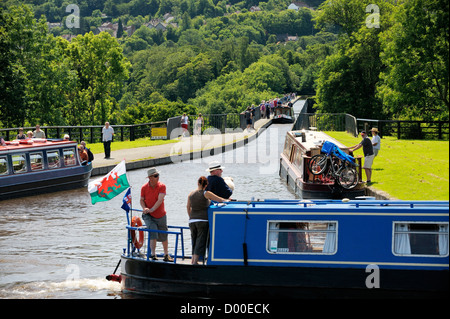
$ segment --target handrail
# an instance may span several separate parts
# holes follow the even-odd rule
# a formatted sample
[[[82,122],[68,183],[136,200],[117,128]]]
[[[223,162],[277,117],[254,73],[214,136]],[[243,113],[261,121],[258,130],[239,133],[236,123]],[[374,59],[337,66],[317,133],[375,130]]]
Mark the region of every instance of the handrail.
[[[295,199],[289,200],[265,199],[263,200],[239,200],[226,203],[220,203],[220,205],[236,204],[259,205],[303,205],[308,206],[312,204],[319,205],[336,204],[340,204],[355,205],[356,207],[363,206],[398,206],[402,205],[409,206],[413,208],[418,206],[427,205],[449,207],[449,201],[437,200],[436,201],[430,200],[423,200],[425,201],[417,200],[403,200],[350,200],[346,201],[340,200],[319,199],[311,200],[299,200]]]
[[[154,230],[146,228],[140,227],[135,227],[127,225],[126,228],[129,230],[128,235],[128,242],[131,243],[131,234],[130,230],[140,231],[144,231],[150,233],[152,232],[159,233],[171,234],[176,235],[175,245],[174,262],[175,264],[178,257],[178,239],[180,235],[181,237],[181,246],[182,251],[181,254],[181,258],[184,259],[185,258],[184,247],[184,242],[183,229],[189,229],[188,227],[182,226],[169,226],[168,224],[168,228],[179,228],[180,230],[179,232],[173,231]],[[147,258],[146,256],[147,261],[150,259],[151,255],[150,240],[150,236],[148,236],[147,243]],[[131,254],[130,247],[128,247],[128,257]],[[134,252],[134,247],[133,250]]]

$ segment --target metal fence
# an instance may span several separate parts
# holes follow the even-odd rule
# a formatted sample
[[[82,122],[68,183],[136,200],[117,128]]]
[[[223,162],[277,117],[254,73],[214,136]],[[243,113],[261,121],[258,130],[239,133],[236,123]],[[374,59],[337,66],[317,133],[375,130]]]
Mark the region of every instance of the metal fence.
[[[377,120],[356,118],[350,114],[340,113],[299,113],[293,129],[297,130],[314,128],[320,131],[345,131],[355,136],[362,130],[368,131],[375,126],[378,130],[380,136],[394,136],[400,139],[428,139],[449,140],[449,121],[413,121],[391,120]]]
[[[103,126],[41,126],[41,130],[43,130],[48,139],[62,139],[67,133],[71,140],[81,141],[84,140],[90,143],[102,142],[102,130]],[[139,138],[152,136],[152,128],[162,127],[166,127],[166,121],[156,122],[143,124],[129,125],[111,125],[115,131],[115,135],[114,139],[122,141],[126,140],[130,140],[132,141]],[[5,140],[12,140],[16,138],[19,128],[10,128],[6,129],[0,129],[0,136],[3,136]],[[28,131],[33,131],[35,127],[23,127],[25,133]]]
[[[294,125],[293,129],[297,130],[306,129],[314,129],[320,131],[345,131],[354,135],[357,134],[357,125],[356,118],[351,115],[343,113],[301,113],[297,115],[297,119]]]
[[[357,120],[358,130],[369,130],[373,127],[377,127],[379,131],[380,136],[395,136],[399,139],[427,139],[431,140],[435,139],[442,140],[449,140],[449,121],[413,121],[391,120],[384,120],[362,119],[358,118]]]
[[[128,140],[133,141],[140,138],[153,138],[155,130],[161,128],[166,129],[166,134],[164,138],[169,139],[179,136],[177,129],[181,127],[181,116],[176,116],[163,121],[149,123],[129,125],[111,125],[115,131],[114,139],[122,141]],[[79,142],[83,140],[89,143],[102,142],[102,125],[95,125],[93,126],[41,126],[41,130],[45,132],[47,138],[52,139],[62,139],[66,133],[71,139]],[[246,129],[245,113],[238,114],[234,113],[232,114],[217,114],[203,115],[204,121],[202,128],[202,134],[217,133],[225,133],[230,130],[234,130],[239,128]],[[0,130],[0,135],[6,140],[14,140],[18,132],[19,128],[6,128]],[[193,133],[195,119],[198,115],[190,115],[189,132]],[[260,119],[260,109],[256,107],[254,121]],[[28,131],[34,131],[36,127],[23,127],[25,133]],[[163,137],[159,134],[158,139]]]

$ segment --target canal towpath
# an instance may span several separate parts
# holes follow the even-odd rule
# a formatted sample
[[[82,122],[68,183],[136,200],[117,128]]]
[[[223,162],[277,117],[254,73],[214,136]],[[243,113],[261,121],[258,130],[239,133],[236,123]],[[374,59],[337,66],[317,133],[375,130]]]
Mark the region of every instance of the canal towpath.
[[[237,129],[223,134],[214,134],[192,135],[188,137],[180,137],[178,142],[152,146],[129,149],[114,150],[114,142],[112,145],[111,157],[107,159],[100,157],[104,154],[96,154],[93,164],[93,168],[91,176],[105,175],[115,167],[122,159],[126,161],[127,170],[131,170],[168,164],[183,161],[206,157],[239,147],[244,145],[258,137],[261,132],[271,125],[271,119],[260,119],[254,123],[254,129],[248,130]]]

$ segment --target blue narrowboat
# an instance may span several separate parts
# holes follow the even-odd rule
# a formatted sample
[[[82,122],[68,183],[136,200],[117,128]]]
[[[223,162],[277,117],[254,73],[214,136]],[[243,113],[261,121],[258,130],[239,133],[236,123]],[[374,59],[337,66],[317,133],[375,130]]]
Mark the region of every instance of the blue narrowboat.
[[[87,186],[92,170],[92,163],[81,163],[77,149],[77,145],[76,141],[58,140],[34,139],[6,142],[7,145],[0,146],[0,200],[7,199],[76,188]]]
[[[136,250],[137,230],[143,234],[150,230],[128,226],[128,247],[121,256],[121,274],[115,278],[122,283],[122,292],[159,296],[202,298],[383,298],[444,298],[448,298],[449,242],[449,201],[437,201],[314,200],[266,200],[254,202],[233,202],[211,205],[208,210],[210,230],[209,253],[204,265],[191,265],[189,258],[177,252],[182,230],[168,232],[176,235],[175,262],[151,261],[150,252]]]

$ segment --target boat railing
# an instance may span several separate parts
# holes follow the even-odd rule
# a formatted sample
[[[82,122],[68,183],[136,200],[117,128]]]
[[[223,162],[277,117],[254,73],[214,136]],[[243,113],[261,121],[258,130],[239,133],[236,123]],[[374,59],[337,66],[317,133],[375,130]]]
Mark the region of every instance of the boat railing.
[[[379,206],[408,206],[411,208],[415,208],[427,206],[445,207],[449,207],[449,201],[441,201],[413,200],[409,201],[405,200],[375,200],[370,199],[352,200],[347,199],[339,200],[327,199],[301,200],[294,199],[290,200],[268,199],[254,199],[250,200],[239,200],[230,202],[230,204],[243,203],[255,207],[256,205],[260,206],[269,205],[297,205],[303,207],[318,206],[334,204],[344,204],[353,206],[357,208],[370,206],[374,207]],[[218,205],[226,205],[229,203],[219,203]]]
[[[128,231],[128,237],[127,256],[133,258],[141,258],[145,257],[147,261],[150,260],[151,256],[156,254],[156,252],[152,252],[150,247],[150,233],[160,233],[170,235],[175,235],[175,241],[173,258],[174,262],[179,258],[185,259],[184,234],[184,230],[188,229],[190,228],[185,226],[181,226],[167,225],[168,229],[175,229],[174,231],[168,230],[168,231],[149,229],[144,226],[134,227],[129,224],[125,227]],[[142,247],[138,248],[133,244],[132,231],[134,231],[138,239],[140,234],[135,232],[143,232],[143,234],[148,234],[144,238],[146,237],[143,242],[144,245]],[[181,255],[178,254],[179,243],[181,243]],[[146,253],[142,255],[141,250],[146,250]]]

